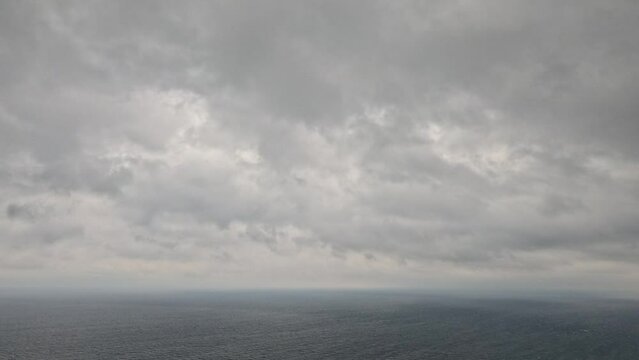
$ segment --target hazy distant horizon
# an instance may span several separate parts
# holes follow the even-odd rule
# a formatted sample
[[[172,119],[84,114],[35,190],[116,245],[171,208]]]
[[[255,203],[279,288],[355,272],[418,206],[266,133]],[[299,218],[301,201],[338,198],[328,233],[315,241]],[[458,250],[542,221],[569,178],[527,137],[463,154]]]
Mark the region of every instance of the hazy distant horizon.
[[[127,289],[138,291],[197,289],[401,289],[486,294],[583,293],[606,297],[639,297],[639,3],[631,1],[409,1],[101,1],[0,1],[0,289]]]
[[[41,298],[75,299],[125,297],[140,297],[148,299],[161,299],[167,296],[208,296],[223,295],[240,297],[245,296],[276,295],[284,298],[316,294],[321,297],[343,294],[362,295],[422,296],[426,297],[445,298],[453,300],[486,300],[557,301],[589,300],[608,301],[639,301],[639,294],[635,291],[599,291],[572,289],[525,288],[502,287],[486,287],[482,288],[470,287],[429,288],[385,287],[244,287],[178,287],[162,284],[155,286],[137,286],[126,284],[83,286],[77,284],[69,285],[44,285],[33,284],[20,286],[0,286],[0,298],[18,299]]]

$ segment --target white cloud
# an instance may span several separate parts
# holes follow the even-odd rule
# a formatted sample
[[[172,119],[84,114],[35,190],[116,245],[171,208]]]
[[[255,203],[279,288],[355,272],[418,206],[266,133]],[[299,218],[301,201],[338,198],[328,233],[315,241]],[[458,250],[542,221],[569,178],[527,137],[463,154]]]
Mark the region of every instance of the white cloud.
[[[0,53],[7,64],[0,69],[0,240],[0,282],[9,284],[44,281],[129,281],[166,286],[242,287],[297,286],[408,286],[427,287],[492,285],[558,287],[567,280],[591,289],[623,289],[636,281],[639,204],[637,126],[637,9],[622,2],[573,4],[579,11],[553,2],[403,2],[396,3],[348,2],[186,3],[179,7],[171,3],[96,2],[0,4]]]

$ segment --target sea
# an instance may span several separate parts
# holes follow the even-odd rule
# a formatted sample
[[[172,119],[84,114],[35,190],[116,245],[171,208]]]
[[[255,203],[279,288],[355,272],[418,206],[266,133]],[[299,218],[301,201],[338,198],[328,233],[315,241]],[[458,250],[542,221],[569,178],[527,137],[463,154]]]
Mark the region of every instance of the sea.
[[[510,360],[537,359],[568,360],[639,359],[639,301],[580,297],[533,298],[456,296],[386,291],[237,291],[205,292],[145,293],[108,293],[36,295],[0,294],[0,359],[278,359],[491,359]]]

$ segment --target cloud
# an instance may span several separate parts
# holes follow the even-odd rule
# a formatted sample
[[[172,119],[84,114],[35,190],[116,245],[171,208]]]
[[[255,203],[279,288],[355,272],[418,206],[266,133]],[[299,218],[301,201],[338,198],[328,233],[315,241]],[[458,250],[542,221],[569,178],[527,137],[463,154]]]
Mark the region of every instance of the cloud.
[[[623,289],[636,282],[639,203],[638,86],[637,6],[625,1],[600,2],[440,1],[418,2],[323,1],[203,2],[87,2],[6,2],[0,8],[0,125],[0,242],[0,281],[7,284],[42,279],[132,279],[174,287],[179,283],[201,286],[439,286],[478,283],[520,285],[528,282],[554,288],[568,281],[593,289]]]

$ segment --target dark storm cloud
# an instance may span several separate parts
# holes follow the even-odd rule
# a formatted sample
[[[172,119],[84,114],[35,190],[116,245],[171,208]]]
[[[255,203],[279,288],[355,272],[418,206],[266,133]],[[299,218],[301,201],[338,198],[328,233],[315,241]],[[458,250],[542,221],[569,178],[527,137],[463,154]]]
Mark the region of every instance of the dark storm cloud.
[[[487,280],[520,275],[587,279],[600,270],[619,274],[638,267],[636,219],[639,215],[639,106],[639,42],[637,20],[639,8],[634,2],[404,1],[287,1],[181,2],[146,1],[2,2],[0,6],[0,201],[6,216],[0,220],[0,264],[15,270],[3,279],[19,278],[18,263],[38,263],[52,273],[80,274],[92,269],[117,276],[140,274],[207,279],[216,284],[255,284],[266,279],[280,278],[279,286],[316,281],[326,285],[419,284],[430,281],[464,281],[480,274]],[[636,281],[631,276],[609,286]]]

